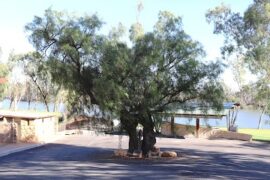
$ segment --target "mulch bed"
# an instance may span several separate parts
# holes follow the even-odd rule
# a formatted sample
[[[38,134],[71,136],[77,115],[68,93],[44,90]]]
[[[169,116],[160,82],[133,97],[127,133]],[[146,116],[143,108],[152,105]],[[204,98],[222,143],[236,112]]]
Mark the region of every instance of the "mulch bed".
[[[155,161],[174,160],[181,159],[187,156],[185,156],[185,155],[179,152],[177,152],[177,157],[159,157],[161,156],[153,157],[144,157],[128,156],[120,156],[112,155],[113,160],[114,159],[129,160],[136,160],[140,161],[141,159],[141,161],[145,160],[146,161],[150,161],[148,160],[153,161],[153,160]]]

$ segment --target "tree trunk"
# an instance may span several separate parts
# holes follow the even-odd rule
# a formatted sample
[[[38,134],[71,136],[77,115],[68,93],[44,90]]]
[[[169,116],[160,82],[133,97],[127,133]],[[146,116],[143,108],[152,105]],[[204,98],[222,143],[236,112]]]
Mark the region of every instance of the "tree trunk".
[[[44,99],[44,101],[46,108],[47,112],[49,112],[49,108],[47,100]]]
[[[17,96],[14,97],[14,101],[13,108],[11,108],[15,111],[17,108],[17,103],[18,99],[17,101]]]
[[[14,101],[14,97],[12,96],[11,95],[10,100],[9,109],[11,110],[12,109],[12,105]]]
[[[57,101],[55,99],[53,107],[53,112],[56,112],[57,106],[56,108],[57,104]]]
[[[49,106],[47,100],[47,94],[43,94],[41,90],[40,92],[42,96],[43,100],[43,101],[45,105],[47,112],[49,112]]]
[[[13,100],[13,104],[12,104],[11,108],[14,112],[17,108],[17,99],[18,99],[17,95],[15,95]]]
[[[148,157],[148,153],[153,149],[155,144],[156,144],[156,139],[154,129],[154,125],[151,114],[149,113],[147,113],[147,116],[144,116],[140,119],[143,126],[143,133],[142,150],[142,154],[144,157]]]
[[[266,107],[264,107],[261,113],[259,118],[258,129],[262,128],[261,127],[262,120],[262,116],[263,116],[266,109]]]
[[[123,126],[123,127],[127,132],[129,136],[129,145],[128,152],[129,154],[133,154],[135,150],[136,152],[138,149],[139,142],[136,129],[138,124],[138,122],[135,117],[129,114],[128,112],[124,111],[122,113],[121,111],[120,119],[121,123]]]
[[[29,98],[28,103],[28,110],[30,110],[31,104],[31,100]]]
[[[129,144],[128,153],[131,153],[132,154],[136,151],[138,151],[138,147],[140,147],[138,145],[139,143],[137,134],[136,129],[136,127],[132,127],[134,128],[129,129],[128,133],[129,137]]]
[[[20,94],[19,98],[18,98],[16,103],[15,110],[17,110],[18,106],[18,105],[20,102],[22,98],[22,94]]]
[[[37,87],[37,88],[43,99],[43,101],[46,107],[47,112],[49,112],[49,108],[47,100],[47,96],[48,94],[42,90],[42,89],[39,85],[37,81],[34,77],[31,76],[31,78]]]
[[[149,127],[144,127],[143,129],[143,133],[142,150],[142,154],[144,157],[148,157],[148,154],[153,148],[156,143],[155,132],[154,134],[153,128]]]

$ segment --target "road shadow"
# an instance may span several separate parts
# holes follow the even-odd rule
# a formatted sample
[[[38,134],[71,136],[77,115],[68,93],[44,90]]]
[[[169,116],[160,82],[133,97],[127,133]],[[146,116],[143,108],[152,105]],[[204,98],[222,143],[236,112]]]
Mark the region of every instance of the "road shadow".
[[[44,146],[7,156],[0,159],[0,179],[270,179],[270,164],[264,161],[266,157],[259,155],[245,156],[236,152],[234,153],[224,153],[183,148],[161,148],[162,151],[169,150],[175,151],[181,156],[175,159],[126,159],[113,157],[113,153],[114,149],[94,147],[77,146],[62,144],[48,144]]]
[[[266,149],[270,150],[270,142],[256,141],[257,142],[249,143],[249,142],[242,144],[244,147],[249,147],[261,149]]]

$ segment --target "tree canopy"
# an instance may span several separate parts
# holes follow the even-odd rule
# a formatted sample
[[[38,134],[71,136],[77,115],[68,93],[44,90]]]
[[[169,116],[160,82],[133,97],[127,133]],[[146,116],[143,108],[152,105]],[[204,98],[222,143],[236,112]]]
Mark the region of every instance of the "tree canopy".
[[[139,123],[143,126],[143,135],[142,150],[145,157],[155,144],[154,115],[159,112],[163,112],[176,106],[194,102],[199,106],[221,109],[223,101],[223,90],[217,79],[222,70],[221,62],[209,63],[204,62],[205,53],[200,43],[193,40],[182,28],[182,19],[169,12],[160,12],[157,22],[152,32],[143,33],[142,28],[138,23],[131,27],[130,34],[132,46],[118,40],[118,35],[122,34],[123,27],[108,36],[99,33],[102,23],[96,15],[79,17],[74,17],[48,9],[43,17],[37,17],[25,27],[29,34],[29,39],[44,62],[50,64],[50,71],[53,80],[83,98],[85,104],[89,106],[93,104],[98,105],[100,109],[118,116],[124,128],[130,136],[129,151],[131,153],[138,149],[138,141],[136,133],[136,128]]]
[[[45,11],[45,18],[35,17],[32,23],[26,24],[26,31],[30,32],[29,39],[37,51],[51,67],[50,72],[51,72],[53,81],[63,85],[66,88],[74,91],[81,95],[85,96],[84,100],[90,100],[92,104],[97,104],[96,97],[93,90],[93,81],[100,73],[100,62],[101,52],[103,45],[104,37],[97,34],[97,30],[101,27],[102,23],[96,15],[81,17],[72,17],[66,14],[49,9]]]

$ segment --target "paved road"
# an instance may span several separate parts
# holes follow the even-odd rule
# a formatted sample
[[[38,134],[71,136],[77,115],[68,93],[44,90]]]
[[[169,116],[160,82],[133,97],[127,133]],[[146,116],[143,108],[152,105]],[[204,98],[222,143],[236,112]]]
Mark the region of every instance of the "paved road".
[[[260,143],[249,143],[241,141],[215,140],[191,139],[187,140],[179,139],[165,139],[167,138],[158,139],[158,145],[163,150],[168,149],[177,151],[182,157],[171,160],[133,160],[119,159],[112,157],[113,150],[117,148],[119,144],[119,136],[100,136],[72,135],[56,142],[45,146],[7,156],[0,159],[0,179],[98,179],[270,179],[270,144]],[[123,137],[122,142],[123,148],[127,148],[127,138]]]

